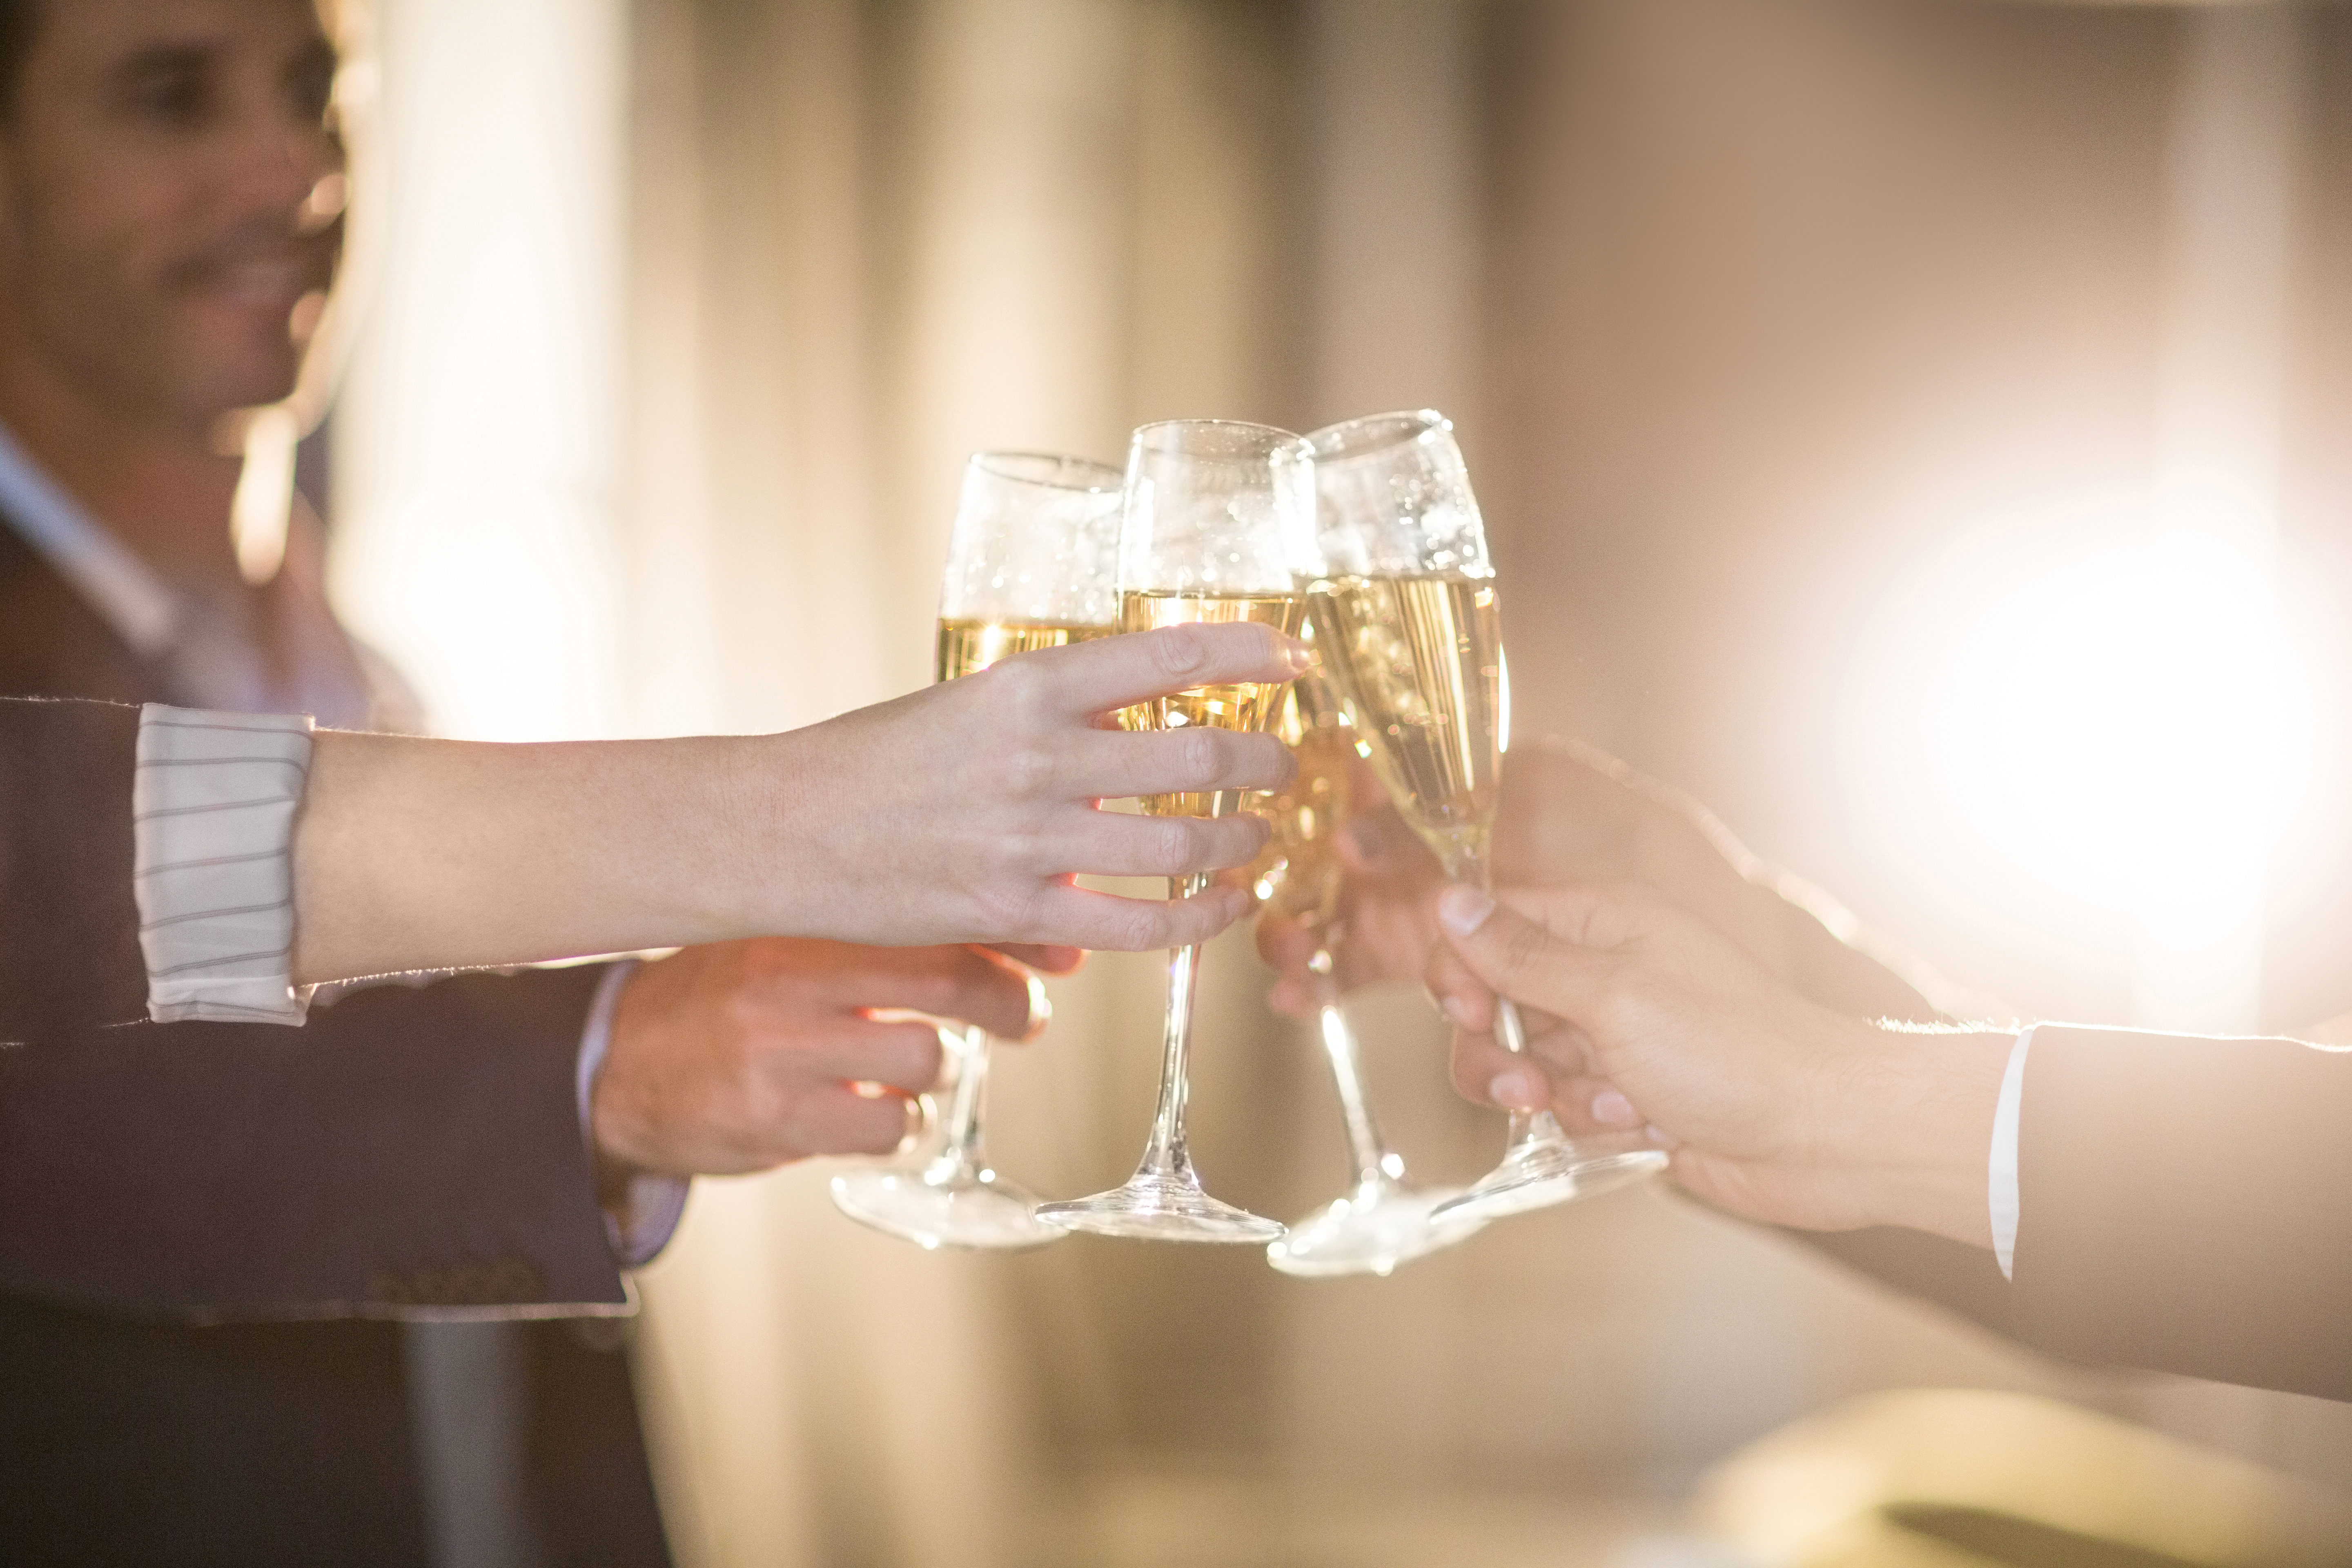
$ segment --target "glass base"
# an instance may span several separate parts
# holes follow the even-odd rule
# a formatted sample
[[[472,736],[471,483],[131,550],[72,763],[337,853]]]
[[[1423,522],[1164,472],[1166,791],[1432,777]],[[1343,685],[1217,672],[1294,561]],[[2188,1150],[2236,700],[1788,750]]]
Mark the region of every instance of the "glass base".
[[[1475,1216],[1441,1221],[1433,1212],[1461,1194],[1460,1188],[1417,1189],[1382,1182],[1367,1184],[1291,1226],[1287,1235],[1267,1247],[1268,1261],[1275,1269],[1297,1277],[1387,1276],[1401,1265],[1467,1239],[1483,1228],[1484,1221]]]
[[[1262,1245],[1282,1238],[1286,1228],[1281,1224],[1210,1197],[1187,1168],[1172,1174],[1140,1172],[1122,1187],[1084,1198],[1040,1205],[1037,1217],[1052,1225],[1098,1235],[1164,1242]]]
[[[919,1172],[902,1168],[866,1169],[835,1174],[829,1184],[833,1202],[845,1215],[876,1229],[934,1250],[942,1247],[1000,1250],[1036,1247],[1061,1239],[1066,1232],[1037,1218],[1034,1196],[987,1169],[977,1170],[950,1156]]]
[[[1503,1163],[1459,1195],[1433,1209],[1433,1221],[1468,1220],[1486,1222],[1604,1194],[1651,1177],[1666,1167],[1669,1156],[1661,1150],[1640,1150],[1588,1156],[1563,1139],[1532,1141],[1509,1152]]]

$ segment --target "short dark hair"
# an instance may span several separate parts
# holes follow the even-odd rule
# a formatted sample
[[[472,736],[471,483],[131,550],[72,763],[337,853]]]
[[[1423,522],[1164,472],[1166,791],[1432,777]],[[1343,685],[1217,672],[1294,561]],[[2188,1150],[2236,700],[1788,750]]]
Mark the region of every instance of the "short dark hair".
[[[0,123],[14,118],[22,76],[42,20],[42,0],[0,0]]]

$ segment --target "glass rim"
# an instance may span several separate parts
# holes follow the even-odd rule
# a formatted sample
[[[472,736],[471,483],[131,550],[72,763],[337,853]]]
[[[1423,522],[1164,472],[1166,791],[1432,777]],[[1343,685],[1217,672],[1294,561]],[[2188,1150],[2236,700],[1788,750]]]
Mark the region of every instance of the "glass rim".
[[[1322,426],[1307,437],[1318,467],[1339,467],[1385,454],[1440,434],[1451,436],[1454,428],[1451,419],[1436,409],[1424,407],[1364,415]]]
[[[1285,456],[1312,459],[1314,449],[1307,437],[1284,428],[1256,422],[1217,418],[1180,418],[1150,422],[1136,427],[1130,435],[1129,454],[1140,450],[1158,455],[1180,456],[1195,460],[1234,462],[1271,461]],[[1258,450],[1205,451],[1191,449],[1188,443],[1164,438],[1171,433],[1179,431],[1238,437],[1260,443]]]
[[[971,453],[967,468],[1003,481],[1027,484],[1079,494],[1118,494],[1124,483],[1123,471],[1115,466],[1081,456],[1025,450],[992,450]]]

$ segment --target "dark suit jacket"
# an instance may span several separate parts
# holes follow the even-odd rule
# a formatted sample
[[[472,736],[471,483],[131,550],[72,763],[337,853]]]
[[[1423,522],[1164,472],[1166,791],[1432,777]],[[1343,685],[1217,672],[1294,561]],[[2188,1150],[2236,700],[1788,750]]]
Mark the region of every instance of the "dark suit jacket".
[[[2352,1054],[2273,1038],[2229,1039],[2042,1026],[2028,1054],[2020,1126],[2021,1222],[2014,1258],[2011,1321],[2025,1342],[2074,1360],[2162,1370],[2340,1400],[2352,1400]]]
[[[90,1026],[88,1019],[143,1016],[143,982],[115,894],[87,895],[92,873],[129,889],[124,711],[53,706],[30,721],[20,705],[0,723],[50,724],[52,745],[0,745],[9,896],[0,899],[0,988],[15,1016],[0,1052],[0,1561],[37,1562],[406,1563],[423,1561],[423,1539],[396,1324],[376,1320],[424,1305],[515,1305],[538,1314],[625,1310],[576,1115],[572,1072],[595,969],[536,972],[362,991],[314,1013],[302,1029],[208,1023]],[[665,1562],[624,1362],[553,1325],[535,1342],[542,1415],[571,1409],[561,1426],[540,1423],[547,1535],[556,1562]],[[173,696],[12,531],[0,528],[0,693],[141,702]],[[203,1329],[195,1321],[323,1318],[343,1321]],[[17,887],[47,888],[62,901],[26,913]]]
[[[133,707],[82,701],[26,700],[0,696],[0,1042],[68,1026],[129,1022],[145,1016],[145,973],[137,939],[138,916],[132,896],[131,790],[138,713]],[[0,620],[0,664],[12,630]],[[6,547],[0,544],[0,570],[5,570]]]

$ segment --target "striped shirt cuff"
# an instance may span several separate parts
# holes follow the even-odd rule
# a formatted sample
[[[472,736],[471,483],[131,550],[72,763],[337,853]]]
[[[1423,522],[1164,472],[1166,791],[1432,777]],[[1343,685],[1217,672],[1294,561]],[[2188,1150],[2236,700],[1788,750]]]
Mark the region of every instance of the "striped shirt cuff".
[[[157,1023],[197,1020],[299,1025],[304,1021],[310,993],[289,983],[293,937],[292,837],[312,752],[311,719],[148,706],[141,712],[133,795],[135,890],[149,983],[149,1013]]]

